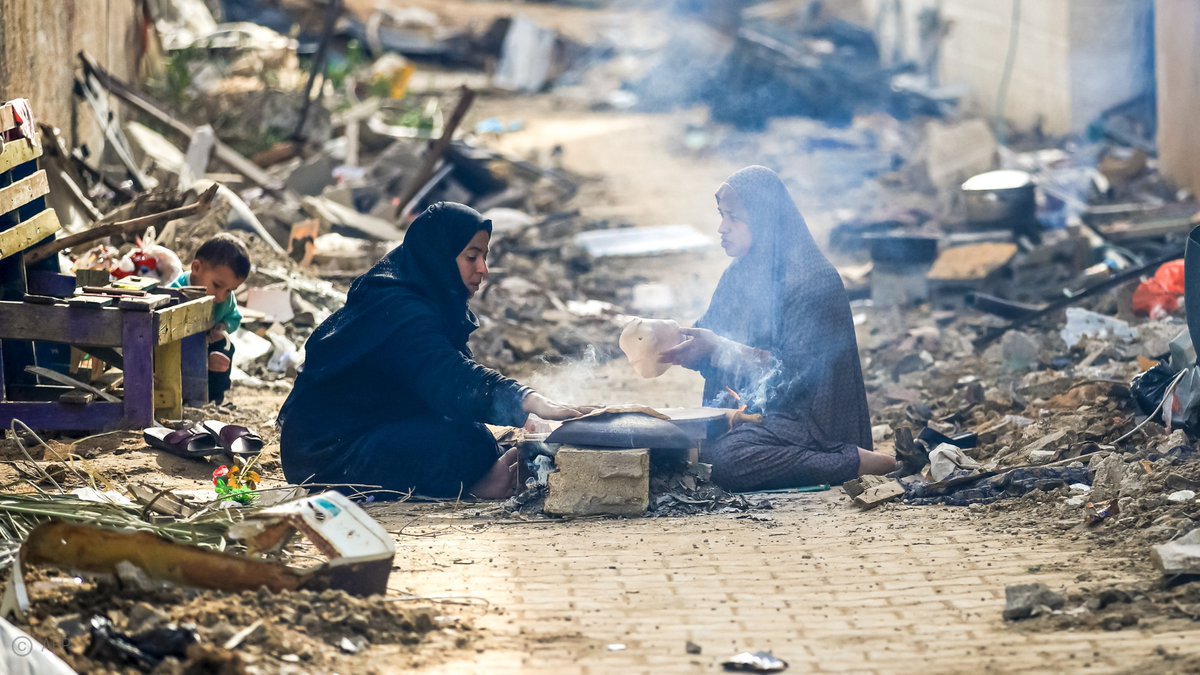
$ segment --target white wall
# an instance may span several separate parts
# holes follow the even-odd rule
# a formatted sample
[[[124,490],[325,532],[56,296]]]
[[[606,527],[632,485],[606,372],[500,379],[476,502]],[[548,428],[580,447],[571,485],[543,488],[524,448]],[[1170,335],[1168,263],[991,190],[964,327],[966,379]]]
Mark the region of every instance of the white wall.
[[[1102,111],[1147,89],[1154,75],[1144,69],[1145,55],[1150,51],[1148,27],[1152,17],[1152,0],[1021,0],[1017,44],[1004,114],[1018,128],[1029,129],[1040,121],[1045,131],[1054,134],[1083,131]],[[966,84],[971,88],[971,102],[986,116],[994,115],[1010,40],[1014,0],[865,0],[886,57],[897,44],[905,58],[916,58],[919,52],[917,17],[923,8],[937,8],[949,31],[942,43],[939,76],[943,84]]]

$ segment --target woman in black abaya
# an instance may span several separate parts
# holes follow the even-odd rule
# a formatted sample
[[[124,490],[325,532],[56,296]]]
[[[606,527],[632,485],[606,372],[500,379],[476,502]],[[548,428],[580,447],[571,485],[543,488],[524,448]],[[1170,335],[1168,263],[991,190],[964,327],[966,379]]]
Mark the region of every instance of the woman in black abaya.
[[[863,474],[883,474],[895,469],[893,458],[872,451],[870,422],[849,301],[837,271],[818,248],[801,215],[777,174],[762,166],[750,166],[732,175],[717,192],[722,247],[734,260],[722,276],[706,314],[690,329],[684,329],[685,341],[661,355],[661,360],[698,370],[705,378],[704,403],[714,407],[737,407],[744,403],[764,416],[763,424],[742,424],[702,450],[701,460],[713,465],[713,480],[727,489],[742,491],[840,483]]]
[[[531,413],[548,420],[561,420],[578,416],[588,410],[556,403],[472,360],[466,341],[479,324],[467,305],[486,277],[491,222],[461,204],[441,203],[431,206],[411,224],[403,243],[352,284],[345,306],[318,327],[306,343],[306,363],[280,413],[282,465],[288,482],[378,485],[382,488],[437,498],[468,496],[489,499],[508,497],[515,490],[517,451],[500,454],[497,443],[482,423],[520,427]]]

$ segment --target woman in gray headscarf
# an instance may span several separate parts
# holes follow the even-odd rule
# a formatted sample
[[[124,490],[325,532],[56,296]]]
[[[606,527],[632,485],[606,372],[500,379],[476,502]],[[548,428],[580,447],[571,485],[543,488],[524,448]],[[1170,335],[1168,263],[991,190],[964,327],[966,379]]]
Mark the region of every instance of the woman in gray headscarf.
[[[722,277],[707,311],[694,328],[684,330],[685,342],[663,353],[660,360],[698,370],[705,378],[704,405],[720,407],[746,407],[764,414],[763,424],[741,424],[702,450],[701,460],[713,465],[713,480],[727,489],[742,491],[840,483],[860,475],[888,473],[897,467],[892,457],[873,452],[870,422],[849,301],[837,271],[818,248],[804,220],[779,177],[767,167],[751,166],[734,173],[716,192],[722,246],[733,261]]]

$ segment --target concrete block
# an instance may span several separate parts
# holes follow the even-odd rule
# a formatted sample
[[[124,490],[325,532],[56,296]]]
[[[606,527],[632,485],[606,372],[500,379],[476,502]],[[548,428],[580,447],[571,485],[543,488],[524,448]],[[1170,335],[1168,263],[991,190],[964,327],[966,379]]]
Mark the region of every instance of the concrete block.
[[[544,508],[547,514],[580,516],[601,515],[640,516],[649,508],[650,455],[647,449],[613,451],[607,450],[585,450],[563,447],[556,453],[555,460],[558,470],[548,476],[548,493]]]
[[[853,500],[855,504],[866,510],[874,508],[882,504],[899,499],[906,493],[903,487],[898,481],[888,478],[888,482],[867,488]]]

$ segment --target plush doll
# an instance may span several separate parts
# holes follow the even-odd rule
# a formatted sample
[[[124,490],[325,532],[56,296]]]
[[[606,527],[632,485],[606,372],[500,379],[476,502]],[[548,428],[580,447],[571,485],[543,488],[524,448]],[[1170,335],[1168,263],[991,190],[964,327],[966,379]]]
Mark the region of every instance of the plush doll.
[[[171,283],[183,273],[183,265],[179,258],[173,251],[156,243],[156,229],[152,227],[146,231],[145,235],[137,240],[136,246],[118,262],[116,269],[112,271],[112,276],[118,279],[134,276],[153,278],[165,284]]]

